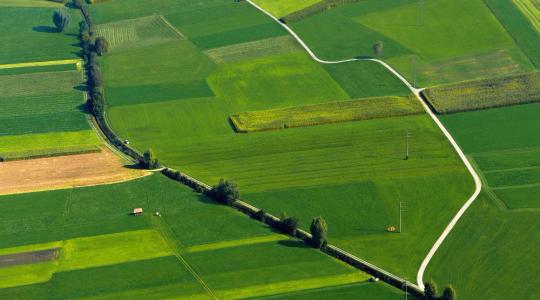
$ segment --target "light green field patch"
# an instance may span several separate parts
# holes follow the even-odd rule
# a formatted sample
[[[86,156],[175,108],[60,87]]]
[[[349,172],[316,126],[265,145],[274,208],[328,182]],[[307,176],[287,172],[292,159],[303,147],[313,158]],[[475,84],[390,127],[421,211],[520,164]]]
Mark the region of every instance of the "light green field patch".
[[[1,1],[0,2],[0,8],[1,6],[12,7],[48,7],[55,8],[64,6],[64,4],[56,2],[45,0],[3,0]]]
[[[253,2],[259,5],[268,11],[274,16],[279,18],[300,10],[317,3],[323,0],[293,0],[295,1],[287,0],[254,0]]]
[[[96,26],[96,35],[105,37],[109,44],[111,52],[128,48],[139,47],[162,43],[170,41],[185,39],[185,37],[162,16],[150,16],[103,24]]]
[[[220,249],[225,248],[238,247],[248,245],[252,245],[261,243],[265,243],[275,241],[285,240],[288,239],[287,236],[276,234],[272,235],[257,237],[236,240],[220,242],[193,246],[184,249],[184,251],[189,252],[195,252],[208,251]]]
[[[0,288],[12,287],[17,286],[32,284],[36,283],[45,282],[51,279],[53,273],[57,270],[58,262],[56,261],[51,261],[42,263],[32,264],[19,265],[11,267],[0,268]]]
[[[0,156],[6,159],[12,159],[26,157],[34,157],[38,156],[65,153],[69,153],[97,149],[101,143],[97,135],[91,130],[84,130],[80,131],[58,132],[47,133],[8,136],[0,136]]]
[[[244,288],[218,291],[217,294],[224,299],[241,299],[251,297],[259,297],[292,292],[296,291],[342,285],[356,283],[365,281],[369,278],[368,274],[357,272],[354,273],[338,275],[318,277],[306,279],[288,281],[275,283],[250,286]]]
[[[514,3],[527,18],[530,22],[532,26],[536,29],[536,31],[540,33],[540,8],[538,4],[539,3],[534,1],[536,0],[512,0]]]
[[[305,106],[301,106],[270,110],[246,112],[233,115],[230,118],[237,132],[246,132],[274,130],[296,127],[312,126],[319,125],[352,121],[366,120],[379,118],[410,115],[423,113],[423,109],[419,102],[413,97],[382,97],[376,98],[359,99],[351,101],[335,102]]]
[[[133,231],[104,235],[72,239],[65,242],[61,253],[61,270],[71,270],[115,264],[167,256],[173,254],[159,233],[153,230],[139,230]]]
[[[57,241],[53,242],[28,245],[16,247],[0,249],[0,255],[5,255],[10,254],[27,252],[44,250],[56,248],[60,248],[62,246],[62,242],[60,241]]]
[[[299,49],[294,39],[289,36],[281,36],[262,40],[232,45],[208,50],[204,52],[216,63],[226,63],[252,59],[260,57],[290,52]]]

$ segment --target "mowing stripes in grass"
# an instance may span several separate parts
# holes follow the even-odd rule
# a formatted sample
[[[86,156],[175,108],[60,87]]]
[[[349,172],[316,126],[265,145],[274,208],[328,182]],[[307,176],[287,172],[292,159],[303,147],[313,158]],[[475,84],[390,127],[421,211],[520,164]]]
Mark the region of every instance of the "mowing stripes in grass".
[[[273,130],[298,127],[310,126],[353,121],[418,114],[423,112],[422,107],[414,97],[382,97],[378,98],[359,99],[351,101],[334,102],[328,103],[259,111],[245,112],[233,115],[230,118],[237,132],[248,133],[246,132]]]
[[[110,50],[113,51],[128,48],[139,47],[151,45],[186,38],[162,16],[149,16],[138,18],[103,24],[96,26],[96,34],[105,37],[109,42]]]
[[[237,61],[253,59],[259,57],[285,53],[300,49],[299,48],[294,39],[289,36],[281,36],[257,41],[238,44],[207,50],[205,52],[214,62],[219,63],[238,62]]]
[[[274,241],[287,240],[288,238],[287,236],[279,234],[271,235],[242,239],[226,241],[213,243],[209,244],[205,244],[193,246],[181,250],[187,252],[193,252],[208,251],[225,248],[238,247],[255,244],[272,242]]]
[[[529,20],[534,28],[540,33],[540,11],[538,6],[533,3],[533,0],[512,0],[512,1],[521,11]]]
[[[427,89],[425,94],[430,102],[437,112],[441,114],[474,110],[535,102],[540,100],[540,73],[536,72],[534,73],[524,74],[499,78],[465,82],[449,85],[431,88]]]

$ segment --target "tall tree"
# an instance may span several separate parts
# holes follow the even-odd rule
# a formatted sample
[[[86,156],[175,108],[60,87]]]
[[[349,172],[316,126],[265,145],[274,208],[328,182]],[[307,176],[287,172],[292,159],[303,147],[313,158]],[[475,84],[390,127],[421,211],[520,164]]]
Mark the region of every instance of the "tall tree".
[[[158,167],[159,167],[159,163],[152,150],[150,149],[149,149],[143,153],[143,161],[141,162],[143,166],[144,167],[148,169],[154,169]]]
[[[228,205],[233,205],[235,201],[239,198],[240,194],[238,189],[236,185],[232,182],[221,179],[219,183],[211,188],[207,193],[209,196],[222,203]]]
[[[101,56],[107,53],[109,45],[107,41],[104,37],[97,37],[94,44],[94,48],[97,54]]]
[[[52,18],[54,24],[59,32],[63,32],[69,25],[71,19],[70,15],[65,8],[63,8],[55,11]]]
[[[328,229],[326,221],[321,217],[317,217],[312,220],[310,228],[310,231],[312,235],[312,240],[313,246],[320,249],[326,242],[327,234]]]
[[[383,56],[384,48],[384,43],[381,41],[379,41],[373,44],[373,49],[375,56],[379,58]]]

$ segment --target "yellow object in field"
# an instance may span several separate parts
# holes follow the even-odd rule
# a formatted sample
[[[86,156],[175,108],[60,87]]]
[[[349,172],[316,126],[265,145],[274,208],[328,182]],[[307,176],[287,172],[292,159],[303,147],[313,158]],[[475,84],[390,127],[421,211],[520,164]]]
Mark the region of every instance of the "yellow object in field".
[[[79,59],[70,59],[68,60],[44,61],[42,62],[28,62],[24,63],[6,64],[2,64],[0,65],[0,69],[10,69],[14,68],[33,67],[50,66],[59,65],[76,64],[78,70],[80,69],[79,65],[81,64],[81,60]]]

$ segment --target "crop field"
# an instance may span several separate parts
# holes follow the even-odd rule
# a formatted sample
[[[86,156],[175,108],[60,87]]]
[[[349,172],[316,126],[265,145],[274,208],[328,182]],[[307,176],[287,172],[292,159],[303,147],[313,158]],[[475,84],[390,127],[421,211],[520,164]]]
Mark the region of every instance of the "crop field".
[[[36,298],[93,297],[103,299],[131,298],[146,295],[154,297],[195,298],[207,299],[211,294],[223,298],[245,298],[277,295],[294,297],[300,292],[331,295],[342,295],[346,298],[355,298],[348,290],[365,291],[379,299],[400,299],[400,293],[384,284],[366,282],[368,276],[296,241],[271,231],[239,213],[215,203],[160,175],[155,175],[120,184],[7,196],[0,197],[0,203],[4,210],[11,212],[0,217],[0,223],[7,225],[0,228],[0,256],[28,253],[58,248],[58,255],[46,261],[31,263],[22,261],[17,265],[0,268],[0,298]],[[144,207],[145,215],[136,217],[129,214],[133,207]],[[162,217],[153,216],[153,211],[159,211]]]
[[[253,2],[263,7],[268,11],[278,18],[283,17],[289,14],[300,10],[317,3],[322,1],[320,0],[301,0],[297,1],[279,0],[256,0]]]
[[[169,26],[166,20],[161,16],[150,16],[134,19],[104,24],[96,26],[96,34],[105,38],[109,43],[109,48],[111,52],[116,50],[136,47],[140,47],[172,41],[184,38],[180,32]]]
[[[78,23],[82,18],[78,12],[74,10],[68,10],[71,16],[71,24],[67,30],[62,33],[58,33],[51,22],[52,14],[59,5],[49,1],[9,0],[8,2],[2,1],[0,13],[0,27],[4,29],[2,35],[2,51],[0,51],[0,64],[10,64],[14,63],[57,60],[61,60],[73,58],[77,58],[80,49],[77,44],[78,40],[75,34],[78,32]],[[39,5],[42,7],[27,6],[29,7],[12,6],[14,2],[18,2],[23,5],[41,2],[48,5]]]
[[[292,107],[279,109],[259,111],[245,112],[233,115],[230,118],[237,132],[248,132],[261,131],[320,125],[352,121],[356,121],[390,117],[420,114],[424,112],[422,107],[416,98],[412,97],[382,97],[380,98],[369,98],[350,101],[326,103],[313,105]]]
[[[73,70],[71,71],[47,72],[38,72],[7,75],[0,75],[0,102],[3,108],[0,114],[0,139],[2,143],[0,147],[0,157],[9,159],[67,152],[76,152],[96,148],[100,143],[96,135],[91,130],[84,114],[83,94],[78,89],[82,84],[82,76],[80,71]]]
[[[532,25],[535,29],[536,31],[540,33],[540,6],[532,0],[513,0],[514,3],[529,20]]]
[[[492,76],[499,73],[493,69],[505,70],[518,65],[522,72],[531,70],[532,66],[527,57],[529,52],[520,49],[482,0],[439,0],[424,2],[412,0],[367,0],[330,10],[323,14],[313,15],[291,25],[322,59],[341,59],[359,56],[373,56],[372,45],[378,41],[384,42],[384,51],[383,58],[389,62],[411,81],[416,81],[421,86],[445,83]],[[511,59],[505,63],[498,61],[477,59],[479,55],[493,55],[501,51],[506,51],[511,54]],[[465,59],[474,59],[476,64],[469,66],[468,70],[461,70],[460,62]],[[449,69],[443,78],[427,70],[436,68],[445,68]],[[456,62],[457,66],[453,65],[453,58],[458,58]],[[424,3],[422,8],[419,3]]]
[[[396,274],[414,279],[420,262],[453,214],[472,192],[472,181],[446,140],[425,114],[244,134],[236,133],[229,119],[231,115],[243,112],[277,110],[293,107],[325,104],[333,106],[344,101],[369,97],[410,96],[405,86],[376,62],[362,62],[324,66],[316,63],[298,47],[292,47],[290,39],[270,36],[246,39],[223,35],[221,44],[200,44],[200,36],[217,31],[213,22],[197,25],[188,23],[195,18],[184,14],[194,8],[187,4],[176,10],[177,16],[160,10],[160,0],[153,9],[143,4],[128,12],[113,9],[115,1],[92,7],[96,20],[109,23],[142,15],[162,14],[186,36],[186,40],[115,52],[102,58],[107,100],[109,104],[108,117],[115,131],[140,151],[151,147],[162,162],[212,184],[225,177],[239,184],[243,199],[277,215],[284,211],[300,218],[302,228],[307,228],[312,218],[321,214],[331,224],[330,237],[331,242]],[[250,9],[251,19],[240,18],[233,23],[240,29],[262,16],[253,9],[244,4],[223,4],[225,10],[240,14]],[[402,234],[389,233],[386,228],[397,225],[399,201],[405,201],[410,208]],[[182,90],[159,93],[158,86],[196,87],[205,83],[211,93],[191,95]],[[410,158],[405,160],[405,135],[410,134]],[[199,8],[193,15],[208,13],[206,8]],[[209,6],[218,4],[213,1],[205,1]],[[433,210],[442,212],[434,217]],[[123,94],[117,94],[120,87]]]
[[[426,90],[426,95],[429,101],[436,111],[441,114],[474,110],[535,102],[540,101],[540,73],[533,73],[483,80],[466,82],[449,85],[430,88]]]
[[[540,140],[538,136],[540,104],[523,105],[446,115],[442,118],[467,153],[474,161],[483,178],[486,187],[485,191],[460,222],[443,246],[428,269],[428,275],[440,282],[452,282],[462,299],[497,299],[534,297],[540,293],[538,286],[529,279],[531,275],[538,273],[538,256],[537,246],[540,242],[540,235],[537,230],[540,210],[540,199],[538,195],[538,187],[540,183],[540,174],[536,171],[540,165],[538,158],[540,154]],[[497,180],[505,176],[505,181],[503,185]],[[485,277],[493,280],[484,281]]]

